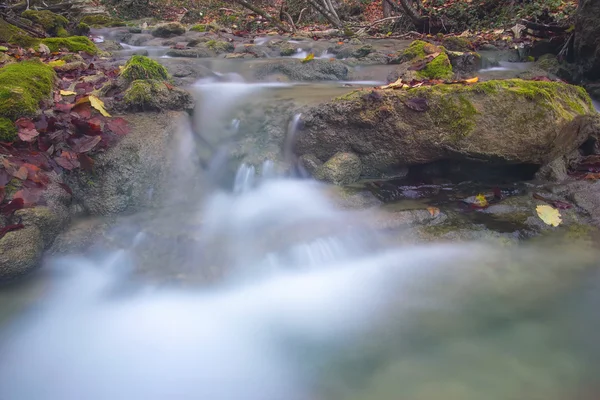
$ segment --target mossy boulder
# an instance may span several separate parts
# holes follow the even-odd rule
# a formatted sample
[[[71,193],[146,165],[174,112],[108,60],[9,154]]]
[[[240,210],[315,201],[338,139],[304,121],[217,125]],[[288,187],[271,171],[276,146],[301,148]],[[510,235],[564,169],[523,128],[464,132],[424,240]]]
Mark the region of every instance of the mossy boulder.
[[[66,18],[47,10],[36,10],[30,9],[25,11],[21,15],[22,17],[42,26],[47,33],[53,36],[68,36],[66,29],[65,29],[69,22]]]
[[[402,64],[398,72],[398,76],[402,76],[408,72],[414,72],[414,76],[411,75],[410,78],[425,79],[450,79],[453,75],[453,68],[447,52],[445,48],[420,40],[415,40],[409,47],[392,58],[389,63],[396,64]]]
[[[15,39],[16,40],[23,36],[27,36],[27,33],[21,29],[7,22],[0,18],[0,42],[7,43],[15,43]]]
[[[137,55],[133,55],[125,65],[121,75],[127,82],[131,82],[137,80],[151,79],[161,81],[170,79],[166,68],[161,65],[157,62],[145,56]]]
[[[323,163],[339,152],[353,152],[360,157],[363,177],[382,177],[400,167],[427,163],[448,159],[461,159],[504,164],[517,164],[521,163],[543,165],[578,148],[590,136],[600,129],[590,98],[582,88],[558,82],[543,82],[514,80],[492,81],[469,85],[444,85],[424,86],[408,90],[389,90],[355,91],[325,104],[303,110],[303,131],[298,136],[297,155],[313,154]]]
[[[98,49],[92,41],[88,38],[84,36],[71,36],[73,37],[54,38],[50,38],[44,39],[40,42],[44,44],[53,52],[64,50],[74,52],[79,52],[81,51],[91,55],[94,55],[98,53]]]
[[[87,24],[83,22],[79,22],[81,23],[78,23],[74,30],[74,34],[80,36],[84,36],[89,34],[90,30],[90,26]]]
[[[9,232],[0,239],[0,281],[10,280],[27,274],[39,266],[44,247],[41,232],[36,226],[28,226],[23,229]]]
[[[453,36],[448,36],[443,39],[442,44],[445,49],[452,51],[467,52],[471,50],[472,46],[469,40],[463,37]]]
[[[10,142],[14,141],[17,137],[17,130],[15,126],[14,122],[9,119],[4,117],[0,117],[0,142]]]
[[[220,28],[217,24],[211,23],[209,24],[197,24],[191,27],[189,31],[202,32],[209,32],[211,31],[215,32],[219,30]]]
[[[110,27],[125,26],[125,22],[118,19],[105,14],[92,14],[84,16],[80,21],[80,24],[84,24],[95,28],[104,27]]]
[[[194,103],[192,96],[186,91],[176,87],[168,86],[163,82],[150,79],[148,80],[137,80],[132,82],[129,88],[125,91],[123,100],[124,108],[129,111],[153,111],[176,110],[192,110]]]
[[[206,46],[210,49],[214,51],[219,54],[221,53],[225,53],[232,52],[234,49],[234,45],[231,43],[226,41],[222,41],[210,40],[206,42]]]
[[[164,24],[158,26],[152,31],[152,35],[156,37],[168,38],[181,35],[185,33],[186,31],[185,27],[181,24],[176,22],[172,22]]]
[[[314,175],[316,179],[340,185],[350,184],[356,182],[361,177],[361,163],[360,159],[356,154],[348,152],[343,153],[341,151],[333,156],[322,165],[318,167]]]
[[[50,67],[40,62],[32,61],[26,61],[22,62],[10,64],[0,69],[0,116],[11,120],[15,120],[21,117],[34,115],[38,112],[40,101],[50,96],[56,76],[54,70]]]
[[[283,75],[293,81],[328,81],[343,80],[348,78],[349,69],[345,64],[337,60],[333,61],[327,60],[314,60],[304,63],[297,59],[290,60],[284,59],[261,64],[255,71],[257,79],[262,80],[268,79],[274,75]]]

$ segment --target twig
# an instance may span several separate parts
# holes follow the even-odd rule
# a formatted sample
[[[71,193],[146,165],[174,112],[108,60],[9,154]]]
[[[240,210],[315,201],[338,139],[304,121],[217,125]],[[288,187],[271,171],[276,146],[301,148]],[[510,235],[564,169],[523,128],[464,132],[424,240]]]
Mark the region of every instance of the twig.
[[[246,8],[260,15],[275,25],[280,29],[285,32],[290,32],[290,30],[283,25],[272,17],[267,13],[259,8],[249,3],[248,1],[244,0],[233,0],[236,2]]]
[[[307,0],[309,4],[315,8],[318,11],[337,28],[341,28],[341,24],[339,20],[336,20],[334,16],[331,13],[315,0]]]
[[[562,32],[566,31],[569,27],[562,26],[550,25],[532,22],[524,19],[520,21],[528,28],[539,31]]]
[[[556,57],[560,60],[564,60],[568,57],[569,49],[571,42],[574,38],[574,34],[572,33],[571,33],[563,46]]]
[[[220,8],[217,10],[222,11],[236,13],[238,13],[238,11],[232,9],[226,8]]]
[[[308,8],[303,8],[300,12],[297,20],[295,25],[299,25],[300,21],[301,21],[302,15],[307,9]]]
[[[374,22],[369,25],[365,26],[360,29],[356,31],[356,35],[361,35],[376,25],[386,21],[399,19],[403,17],[402,15],[398,16],[389,17],[374,21]]]
[[[292,28],[292,32],[294,33],[298,30],[297,29],[290,14],[284,11],[282,11],[283,15],[285,15],[287,18],[289,23]]]

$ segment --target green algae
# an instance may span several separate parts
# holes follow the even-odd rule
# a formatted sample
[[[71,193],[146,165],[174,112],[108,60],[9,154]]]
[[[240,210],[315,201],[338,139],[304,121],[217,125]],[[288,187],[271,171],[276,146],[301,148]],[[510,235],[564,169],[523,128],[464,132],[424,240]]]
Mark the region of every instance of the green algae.
[[[161,65],[157,62],[145,56],[134,55],[125,65],[121,75],[126,81],[131,82],[138,80],[142,80],[151,79],[160,81],[169,79],[168,73],[165,67]]]
[[[21,62],[10,64],[0,69],[0,117],[3,117],[14,120],[21,117],[34,115],[38,110],[40,101],[50,96],[56,76],[54,70],[50,67],[40,62],[32,61]]]
[[[82,51],[91,55],[94,55],[98,53],[98,50],[94,43],[88,38],[83,36],[74,36],[70,37],[52,38],[42,39],[41,43],[45,44],[52,52],[56,52],[61,50],[61,49],[73,52],[77,52]]]

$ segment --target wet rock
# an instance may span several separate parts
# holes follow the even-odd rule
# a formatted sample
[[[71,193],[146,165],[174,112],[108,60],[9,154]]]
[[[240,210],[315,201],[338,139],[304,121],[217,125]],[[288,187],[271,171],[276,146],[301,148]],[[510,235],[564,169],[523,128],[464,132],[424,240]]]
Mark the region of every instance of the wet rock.
[[[267,51],[263,48],[254,44],[239,44],[234,47],[234,54],[248,54],[253,56],[251,57],[257,58],[268,57]]]
[[[15,212],[15,217],[21,220],[22,223],[26,226],[36,226],[40,231],[40,236],[44,247],[51,245],[54,239],[60,232],[66,223],[65,216],[55,212],[50,208],[42,206],[24,209]]]
[[[190,93],[180,88],[167,86],[164,82],[148,79],[150,80],[136,80],[132,82],[130,87],[125,91],[122,106],[127,111],[153,111],[176,110],[192,110],[194,106],[194,101]]]
[[[187,116],[182,112],[167,112],[163,113],[141,113],[124,116],[131,125],[132,131],[125,136],[112,148],[94,157],[94,174],[83,172],[69,177],[69,185],[73,191],[74,201],[82,206],[86,213],[93,215],[110,215],[158,204],[164,196],[169,178],[173,141],[177,134],[181,119]]]
[[[568,178],[567,171],[567,165],[565,157],[561,157],[556,159],[541,167],[536,174],[536,177],[539,179],[548,181],[553,182],[560,182],[565,180]]]
[[[462,77],[474,75],[482,66],[482,61],[481,57],[478,53],[472,52],[460,52],[448,51],[448,55],[452,64],[453,70],[458,76]]]
[[[319,168],[323,165],[323,162],[320,160],[315,156],[311,154],[306,154],[302,156],[301,156],[299,160],[302,166],[306,171],[312,175],[314,175]]]
[[[186,31],[185,27],[181,24],[176,22],[172,22],[157,26],[152,32],[152,36],[163,38],[168,38],[184,34]]]
[[[470,86],[438,85],[405,91],[396,90],[368,92],[356,91],[325,104],[303,110],[303,131],[298,135],[297,150],[298,155],[312,154],[324,162],[339,152],[353,152],[359,156],[363,171],[369,171],[371,177],[378,172],[380,177],[399,166],[419,165],[447,159],[460,160],[476,160],[501,164],[525,164],[544,165],[576,149],[600,128],[594,116],[589,98],[582,88],[554,82],[532,82],[517,80],[483,82]]]
[[[166,55],[172,57],[200,58],[205,58],[214,57],[217,55],[209,49],[201,47],[196,47],[189,49],[172,49],[166,52]]]
[[[568,186],[566,190],[566,196],[589,215],[594,225],[600,227],[600,181],[579,181]]]
[[[177,78],[201,78],[214,75],[212,71],[206,67],[194,61],[187,58],[174,59],[170,59],[160,59],[161,64],[166,67],[170,75]]]
[[[362,189],[358,189],[336,186],[329,187],[331,199],[338,207],[345,209],[351,209],[362,210],[381,206],[382,202],[378,199],[369,191]]]
[[[350,184],[355,182],[361,177],[361,163],[360,159],[356,154],[348,152],[340,152],[333,155],[329,160],[319,167],[317,169],[314,175],[316,179],[340,185]]]
[[[134,46],[141,46],[146,45],[146,43],[153,39],[153,36],[149,34],[135,34],[137,35],[132,35],[130,39],[125,43],[127,43]]]
[[[44,247],[44,241],[40,229],[35,226],[29,226],[20,230],[8,232],[4,237],[0,238],[0,281],[13,279],[26,274],[38,267]]]
[[[267,63],[257,67],[255,74],[256,78],[260,80],[266,80],[270,75],[279,74],[283,74],[293,81],[326,81],[345,80],[348,76],[348,67],[339,61],[319,60],[313,60],[309,62],[303,63],[299,60],[281,60]]]
[[[123,50],[123,46],[119,43],[115,41],[111,40],[106,40],[102,43],[98,45],[99,48],[103,50],[108,52],[112,52],[116,51]]]

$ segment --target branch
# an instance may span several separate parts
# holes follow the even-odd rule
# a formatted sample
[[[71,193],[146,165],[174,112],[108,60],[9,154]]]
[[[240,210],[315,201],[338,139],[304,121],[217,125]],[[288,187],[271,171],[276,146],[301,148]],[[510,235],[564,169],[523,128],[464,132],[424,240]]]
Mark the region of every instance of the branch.
[[[528,28],[539,31],[561,32],[567,31],[568,27],[552,25],[549,25],[538,23],[533,22],[522,19],[521,22],[523,24]]]
[[[341,24],[339,20],[336,20],[334,16],[327,10],[315,0],[307,0],[309,4],[315,8],[318,11],[337,28],[341,28]]]
[[[307,8],[303,8],[300,12],[297,20],[295,24],[296,25],[298,25],[300,23],[302,16],[305,10],[306,12]]]
[[[425,18],[420,15],[411,5],[408,0],[400,0],[400,4],[401,4],[405,12],[410,18],[413,23],[417,26],[422,26]]]
[[[292,31],[294,34],[297,30],[292,18],[288,12],[282,11],[283,15],[287,18],[289,22],[291,27],[292,27]]]
[[[403,17],[402,15],[398,16],[389,17],[374,21],[374,22],[369,25],[362,28],[357,31],[356,30],[356,35],[360,35],[375,26],[381,23],[386,21],[399,19]]]
[[[323,1],[327,7],[328,9],[335,18],[335,19],[341,26],[341,21],[337,13],[334,8],[332,3],[331,0],[323,0]]]
[[[283,25],[268,14],[264,11],[245,0],[233,0],[237,3],[263,17],[283,31],[286,32],[290,33],[290,30]]]

